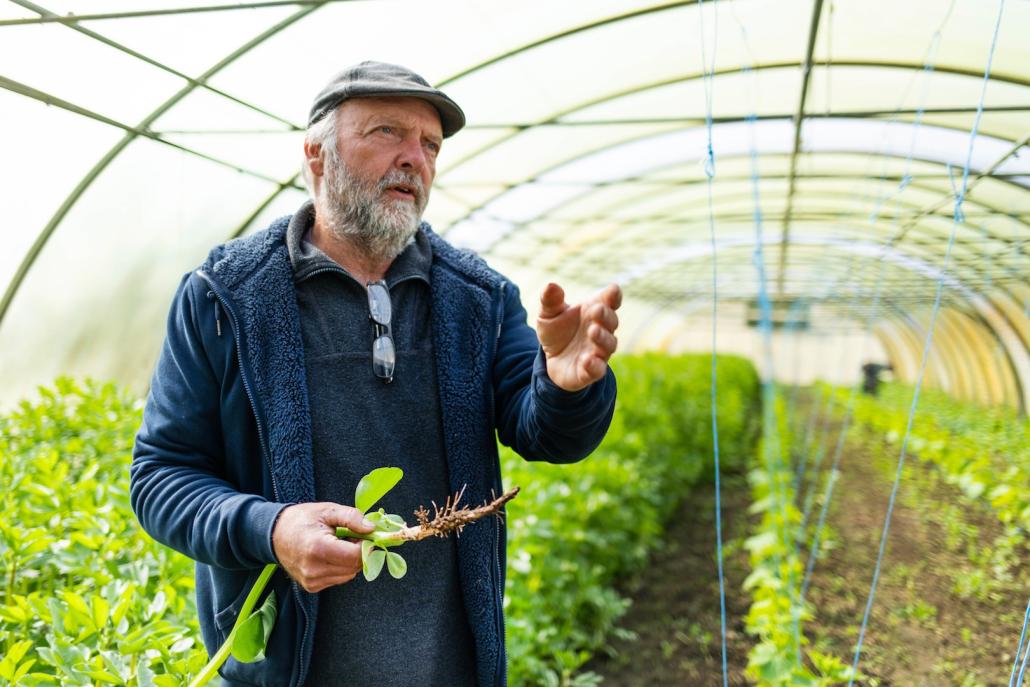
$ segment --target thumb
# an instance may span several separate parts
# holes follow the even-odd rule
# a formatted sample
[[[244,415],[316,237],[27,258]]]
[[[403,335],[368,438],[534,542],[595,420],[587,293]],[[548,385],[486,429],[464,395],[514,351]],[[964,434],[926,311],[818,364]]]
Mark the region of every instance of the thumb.
[[[355,532],[364,533],[371,533],[375,528],[374,524],[367,520],[360,511],[353,507],[337,505],[327,511],[323,515],[323,522],[333,528],[338,527],[345,527]]]
[[[553,283],[549,283],[544,289],[541,296],[541,308],[539,316],[542,319],[549,319],[559,315],[567,309],[564,290],[557,284]]]

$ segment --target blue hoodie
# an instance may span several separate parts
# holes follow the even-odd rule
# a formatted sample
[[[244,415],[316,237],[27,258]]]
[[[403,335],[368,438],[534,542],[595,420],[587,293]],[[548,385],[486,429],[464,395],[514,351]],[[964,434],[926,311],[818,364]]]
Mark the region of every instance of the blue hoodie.
[[[212,654],[224,641],[263,565],[276,562],[270,537],[279,512],[289,504],[315,501],[310,420],[300,322],[285,236],[290,217],[284,217],[265,230],[215,248],[201,268],[183,276],[168,317],[167,332],[136,441],[131,472],[131,504],[144,529],[157,540],[195,559],[198,615],[205,645]],[[495,436],[527,459],[570,463],[588,455],[602,440],[613,414],[616,388],[613,373],[581,392],[566,393],[548,380],[543,357],[516,288],[474,254],[451,247],[425,224],[420,226],[432,244],[431,289],[432,328],[450,487],[454,493],[466,485],[465,502],[482,502],[503,491]],[[505,529],[500,520],[467,528],[457,542],[462,596],[474,640],[478,685],[498,687],[506,684],[503,607],[505,568]],[[230,657],[220,672],[229,685],[301,686],[310,663],[317,612],[317,595],[307,593],[280,569],[272,579],[280,611],[263,661],[244,665]]]

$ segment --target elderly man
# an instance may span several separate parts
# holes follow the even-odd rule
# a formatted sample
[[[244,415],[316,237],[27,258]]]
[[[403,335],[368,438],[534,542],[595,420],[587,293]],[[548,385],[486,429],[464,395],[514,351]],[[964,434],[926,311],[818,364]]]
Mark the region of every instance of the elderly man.
[[[202,267],[184,277],[172,305],[167,332],[133,455],[131,501],[143,526],[158,540],[196,559],[197,604],[204,641],[210,652],[223,643],[261,566],[277,561],[278,618],[262,661],[245,665],[230,658],[221,671],[228,685],[500,686],[506,682],[503,616],[505,537],[502,523],[471,525],[459,539],[424,541],[405,550],[409,572],[402,580],[360,578],[360,546],[334,537],[336,525],[367,533],[372,528],[350,504],[358,479],[376,466],[399,465],[407,475],[382,503],[391,512],[406,512],[465,487],[466,502],[477,502],[502,491],[495,436],[527,458],[566,463],[583,458],[599,444],[612,418],[616,384],[606,362],[614,350],[620,292],[614,284],[583,304],[567,305],[561,288],[551,283],[542,294],[536,333],[528,327],[517,289],[475,255],[453,248],[421,222],[443,140],[464,126],[464,113],[451,99],[406,68],[368,61],[338,74],[317,97],[310,114],[303,170],[315,199],[260,233],[217,247]]]

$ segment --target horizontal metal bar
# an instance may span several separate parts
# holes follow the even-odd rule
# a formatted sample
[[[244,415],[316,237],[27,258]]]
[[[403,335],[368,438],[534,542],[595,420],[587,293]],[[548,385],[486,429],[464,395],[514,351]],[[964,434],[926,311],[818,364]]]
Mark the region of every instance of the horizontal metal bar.
[[[283,6],[302,6],[321,5],[335,0],[268,0],[263,2],[256,2],[222,5],[198,6],[177,8],[86,14],[49,15],[31,18],[0,20],[0,27],[7,26],[48,24],[52,23],[71,24],[86,21],[94,21],[188,14],[194,14],[264,8]]]
[[[567,126],[572,127],[661,124],[692,124],[703,125],[706,120],[702,115],[697,117],[654,117],[591,119],[562,119],[531,123],[470,123],[465,126],[466,130],[515,129],[523,130],[541,126]],[[856,110],[805,114],[804,119],[827,119],[842,118],[857,119],[904,115],[929,114],[975,114],[977,108],[925,108],[921,111],[912,109],[884,110]],[[1030,104],[1025,105],[1008,105],[983,108],[985,113],[1013,113],[1030,112]],[[791,119],[794,115],[790,113],[767,113],[753,116],[757,121]],[[717,124],[747,121],[752,115],[745,116],[713,116],[712,121]]]
[[[11,91],[44,103],[49,106],[57,107],[89,118],[129,133],[155,141],[192,155],[256,178],[280,185],[280,180],[250,169],[229,162],[162,138],[153,132],[133,127],[47,93],[12,80],[0,74],[0,88]]]

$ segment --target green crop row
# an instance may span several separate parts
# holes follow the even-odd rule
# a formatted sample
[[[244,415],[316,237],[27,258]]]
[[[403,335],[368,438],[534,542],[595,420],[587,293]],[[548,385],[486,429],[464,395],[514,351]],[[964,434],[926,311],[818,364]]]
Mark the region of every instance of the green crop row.
[[[921,393],[908,444],[909,454],[939,467],[947,481],[957,487],[971,500],[985,499],[1009,530],[1011,535],[1023,540],[1030,529],[1030,422],[1008,407],[987,407],[957,400],[937,391],[924,389]],[[899,384],[888,384],[878,397],[860,396],[854,406],[854,424],[858,431],[874,434],[899,448],[906,430],[913,389]],[[838,399],[848,392],[837,389]]]
[[[650,553],[661,545],[664,525],[691,485],[712,475],[710,356],[621,356],[614,365],[619,382],[617,409],[612,427],[600,448],[583,463],[561,466],[524,462],[509,451],[502,455],[507,484],[520,484],[524,491],[509,506],[509,570],[506,596],[511,685],[595,685],[596,676],[576,672],[589,657],[613,638],[610,631],[629,603],[614,589],[615,582],[646,565]],[[718,358],[718,416],[722,468],[742,467],[753,453],[759,427],[757,376],[749,361],[729,356]]]
[[[791,462],[800,458],[784,399],[770,389],[765,395],[762,441],[749,474],[753,501],[750,512],[761,516],[753,534],[743,543],[749,553],[752,572],[743,584],[752,600],[745,623],[748,633],[756,637],[757,642],[749,653],[747,674],[758,687],[822,687],[846,682],[852,670],[838,658],[810,649],[804,633],[804,621],[811,619],[811,611],[801,597],[804,563],[799,545],[809,537],[801,528],[802,515],[796,504],[795,469]]]
[[[61,379],[52,388],[40,390],[40,399],[0,418],[0,587],[0,685],[112,685],[172,687],[205,664],[194,608],[192,561],[156,543],[142,532],[129,508],[127,480],[132,438],[140,420],[141,402],[110,385]],[[590,459],[572,466],[529,464],[508,454],[504,458],[507,484],[521,484],[524,492],[511,504],[507,610],[511,685],[585,684],[591,677],[571,677],[592,652],[609,641],[613,624],[628,604],[613,589],[614,581],[645,564],[649,553],[661,543],[662,526],[689,485],[711,473],[709,357],[622,356],[619,364],[619,408],[607,440]],[[720,358],[719,423],[723,463],[741,465],[754,450],[757,386],[754,369],[743,359]]]

